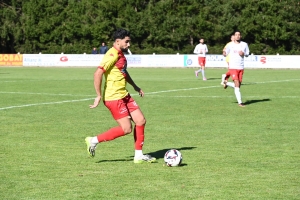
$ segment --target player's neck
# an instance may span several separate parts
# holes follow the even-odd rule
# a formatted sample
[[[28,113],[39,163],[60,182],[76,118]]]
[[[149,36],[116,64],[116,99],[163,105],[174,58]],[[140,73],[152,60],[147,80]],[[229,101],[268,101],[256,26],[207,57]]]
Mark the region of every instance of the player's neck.
[[[234,43],[236,44],[238,44],[242,41],[238,40],[235,40]]]
[[[121,51],[121,48],[119,46],[115,45],[113,46],[116,50]]]

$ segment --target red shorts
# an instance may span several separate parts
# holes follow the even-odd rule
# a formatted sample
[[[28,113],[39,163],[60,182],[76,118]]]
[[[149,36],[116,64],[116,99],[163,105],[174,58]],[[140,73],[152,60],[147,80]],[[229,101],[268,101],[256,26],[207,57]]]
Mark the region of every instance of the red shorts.
[[[232,80],[239,80],[240,84],[242,82],[244,70],[234,69],[229,69],[230,77],[231,75]]]
[[[205,66],[206,62],[206,58],[204,57],[198,57],[198,62],[200,66]]]
[[[122,99],[118,100],[104,101],[104,105],[109,109],[112,115],[115,120],[120,119],[125,117],[130,116],[130,113],[139,108],[139,107],[132,97],[128,94],[127,96]]]

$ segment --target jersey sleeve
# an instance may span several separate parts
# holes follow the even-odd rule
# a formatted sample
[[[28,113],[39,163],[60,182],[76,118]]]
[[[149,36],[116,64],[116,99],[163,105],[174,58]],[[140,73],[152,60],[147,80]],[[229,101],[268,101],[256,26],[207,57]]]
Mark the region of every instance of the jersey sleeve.
[[[199,51],[198,46],[197,44],[193,52],[195,54],[199,54]]]
[[[103,69],[105,71],[109,70],[110,68],[114,66],[118,59],[118,54],[112,51],[108,51],[103,58],[100,64],[99,68]]]
[[[224,52],[225,50],[232,42],[228,42],[223,49]]]
[[[226,44],[226,45],[223,50],[224,51],[226,52],[226,57],[230,52],[230,43]]]
[[[249,44],[245,43],[244,55],[247,56],[248,56],[250,52],[249,49],[248,45]]]

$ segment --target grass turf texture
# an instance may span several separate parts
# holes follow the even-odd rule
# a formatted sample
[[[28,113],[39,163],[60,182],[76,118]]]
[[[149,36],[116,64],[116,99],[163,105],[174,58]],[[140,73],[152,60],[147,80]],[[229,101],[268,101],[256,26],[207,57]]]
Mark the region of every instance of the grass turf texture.
[[[84,140],[85,136],[92,136],[116,125],[112,117],[102,103],[97,109],[89,109],[88,105],[93,103],[94,94],[93,81],[94,68],[0,68],[0,148],[0,199],[178,199],[300,199],[300,133],[299,96],[300,70],[245,70],[244,83],[241,89],[242,98],[246,105],[245,109],[238,107],[232,88],[224,90],[220,83],[220,78],[225,69],[206,69],[207,81],[194,77],[194,69],[129,68],[130,75],[146,94],[144,98],[139,98],[129,85],[129,90],[141,108],[147,119],[144,153],[157,157],[159,163],[138,165],[133,163],[134,144],[132,134],[98,145],[95,158],[88,157]],[[163,155],[170,148],[179,149],[183,156],[183,166],[173,168],[163,167]]]

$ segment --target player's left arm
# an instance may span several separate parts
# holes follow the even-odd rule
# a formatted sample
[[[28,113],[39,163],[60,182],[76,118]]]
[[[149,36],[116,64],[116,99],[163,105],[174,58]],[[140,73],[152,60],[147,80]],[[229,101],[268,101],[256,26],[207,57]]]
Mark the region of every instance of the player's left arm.
[[[250,51],[247,43],[245,43],[245,49],[244,56],[248,57],[250,53]]]
[[[205,51],[207,54],[208,50],[207,45],[205,45]]]
[[[239,50],[239,55],[242,57],[248,57],[249,53],[249,48],[247,44],[248,43],[244,43],[244,46],[242,50],[240,52]]]
[[[125,79],[126,77],[126,82],[130,84],[134,89],[134,90],[138,92],[141,97],[145,96],[144,95],[144,93],[141,88],[137,86],[131,77],[127,70],[125,72],[126,74]]]

